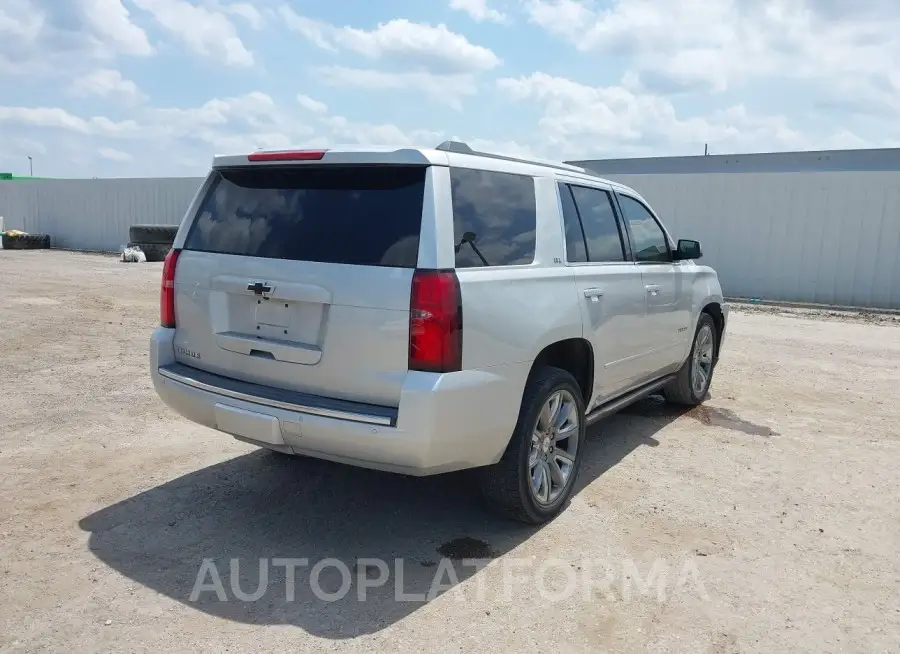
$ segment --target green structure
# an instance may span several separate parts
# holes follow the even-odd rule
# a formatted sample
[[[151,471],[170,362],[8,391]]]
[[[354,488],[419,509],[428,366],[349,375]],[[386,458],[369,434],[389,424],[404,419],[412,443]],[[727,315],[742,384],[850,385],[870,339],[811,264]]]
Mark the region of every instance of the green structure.
[[[27,176],[17,176],[7,172],[0,172],[0,181],[23,181],[43,179],[48,179],[46,178],[35,177]]]

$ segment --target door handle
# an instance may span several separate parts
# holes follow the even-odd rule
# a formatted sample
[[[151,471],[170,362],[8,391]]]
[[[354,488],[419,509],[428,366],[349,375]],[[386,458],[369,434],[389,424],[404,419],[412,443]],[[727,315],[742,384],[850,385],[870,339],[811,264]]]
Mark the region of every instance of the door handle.
[[[656,296],[659,294],[661,287],[658,285],[646,285],[645,287],[648,293],[652,296]]]
[[[583,291],[585,297],[591,299],[595,300],[603,296],[603,289],[599,288],[588,288]]]

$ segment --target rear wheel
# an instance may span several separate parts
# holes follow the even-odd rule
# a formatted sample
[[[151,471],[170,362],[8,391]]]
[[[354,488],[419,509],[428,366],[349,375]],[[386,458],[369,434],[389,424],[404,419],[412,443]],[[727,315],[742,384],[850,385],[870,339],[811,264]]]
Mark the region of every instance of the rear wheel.
[[[535,374],[526,386],[517,424],[507,449],[499,462],[480,471],[482,493],[489,506],[508,517],[531,524],[540,524],[553,518],[562,510],[572,493],[580,465],[585,436],[584,405],[580,388],[571,374],[558,368],[548,367]]]
[[[703,402],[710,386],[715,365],[715,361],[717,336],[715,323],[710,315],[706,313],[702,313],[698,322],[690,354],[676,376],[664,389],[664,395],[670,403],[686,406],[696,406]]]

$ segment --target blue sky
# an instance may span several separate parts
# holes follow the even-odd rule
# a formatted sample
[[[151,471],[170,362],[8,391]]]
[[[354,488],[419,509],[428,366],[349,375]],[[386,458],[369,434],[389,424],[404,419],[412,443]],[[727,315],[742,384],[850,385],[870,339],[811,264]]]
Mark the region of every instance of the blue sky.
[[[201,176],[214,154],[293,146],[363,143],[432,146],[447,138],[463,139],[480,148],[560,159],[699,154],[707,142],[712,153],[900,146],[900,3],[894,0],[583,0],[332,0],[4,0],[0,5],[0,170],[27,174],[30,155],[38,176]]]

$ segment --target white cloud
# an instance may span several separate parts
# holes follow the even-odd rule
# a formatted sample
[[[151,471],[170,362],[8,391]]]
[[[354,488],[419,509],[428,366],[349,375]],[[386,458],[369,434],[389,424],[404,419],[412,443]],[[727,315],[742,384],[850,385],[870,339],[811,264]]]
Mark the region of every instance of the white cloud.
[[[150,162],[193,161],[206,163],[214,153],[244,153],[259,149],[332,146],[339,144],[403,145],[418,144],[432,147],[444,139],[442,132],[425,129],[404,129],[389,123],[358,122],[339,115],[329,115],[325,104],[304,95],[297,95],[297,105],[279,108],[268,94],[252,92],[241,96],[212,99],[198,107],[137,107],[134,119],[117,122],[102,116],[83,118],[60,108],[0,107],[0,140],[6,124],[13,126],[11,134],[37,128],[48,131],[55,160],[62,149],[80,158],[79,171],[90,164],[90,152],[100,160],[112,160],[124,165],[114,171],[117,175],[139,170],[142,174],[170,174],[167,162],[159,171],[150,170]],[[117,147],[97,147],[94,143],[98,137],[115,140]],[[30,148],[27,154],[40,153],[36,148]],[[18,136],[19,142],[25,147],[24,136]],[[192,174],[202,174],[199,166]]]
[[[42,142],[31,139],[23,138],[19,137],[12,140],[8,146],[8,150],[13,153],[20,156],[39,155],[46,154],[47,148]]]
[[[130,140],[151,141],[178,146],[181,142],[194,141],[209,143],[224,142],[228,135],[268,141],[280,139],[272,134],[291,136],[309,134],[311,129],[300,120],[293,119],[290,114],[277,108],[271,97],[261,92],[252,92],[241,96],[212,99],[198,107],[176,108],[144,107],[135,111],[133,120],[115,121],[103,116],[81,118],[60,107],[0,107],[0,122],[23,126],[53,129],[89,136],[98,136]]]
[[[132,120],[116,122],[104,116],[91,117],[86,119],[76,116],[61,108],[55,107],[39,107],[35,108],[0,106],[0,124],[5,122],[26,126],[61,129],[87,135],[112,136],[133,136],[139,133],[139,128],[136,122]]]
[[[133,160],[133,156],[123,151],[107,147],[102,147],[98,149],[98,154],[105,159],[120,162],[129,162]]]
[[[822,85],[817,105],[826,110],[846,111],[872,118],[885,118],[892,119],[900,113],[900,73],[891,71],[881,80],[873,81],[862,76],[833,77],[828,85]]]
[[[117,55],[146,56],[153,54],[154,50],[144,30],[133,22],[131,14],[120,0],[4,0],[0,9],[0,74],[33,75],[60,74],[85,61],[111,58]]]
[[[308,96],[303,94],[298,94],[296,97],[298,104],[306,110],[315,114],[327,114],[328,110],[327,105]]]
[[[128,104],[134,104],[144,101],[146,97],[132,80],[124,79],[119,71],[112,69],[99,69],[75,79],[71,86],[71,91],[78,96],[96,95],[104,98],[113,99]]]
[[[809,148],[816,150],[849,149],[859,149],[876,147],[873,143],[860,137],[847,129],[843,129],[823,139],[815,140]],[[887,143],[881,144],[896,148],[896,140],[893,144]]]
[[[439,103],[447,105],[456,110],[462,110],[461,98],[476,94],[477,86],[473,75],[468,74],[446,75],[438,75],[425,72],[389,72],[367,69],[360,69],[337,66],[316,67],[315,72],[324,83],[331,86],[376,90],[407,90],[418,91]]]
[[[405,19],[395,19],[380,24],[371,31],[347,26],[339,27],[299,15],[286,6],[281,6],[280,13],[287,26],[317,46],[330,51],[347,50],[371,59],[401,64],[406,67],[446,74],[485,71],[499,66],[501,61],[493,51],[485,47],[472,44],[465,36],[452,32],[443,23],[436,26],[411,22]]]
[[[0,33],[12,37],[22,37],[33,40],[40,32],[44,23],[43,14],[27,12],[36,12],[36,8],[25,0],[10,0],[6,9],[0,7]]]
[[[288,28],[297,33],[321,49],[336,52],[337,48],[333,41],[333,36],[339,29],[327,23],[314,20],[298,14],[285,5],[279,8],[279,13]]]
[[[328,127],[333,137],[332,143],[358,144],[392,146],[407,146],[434,147],[443,140],[442,132],[425,129],[404,130],[394,124],[376,124],[352,121],[342,116],[333,116],[325,119],[325,123]]]
[[[811,79],[830,84],[836,76],[855,77],[868,84],[883,84],[892,62],[900,60],[900,40],[896,35],[900,20],[900,4],[891,0],[871,0],[861,4],[835,0],[683,0],[675,7],[659,0],[616,0],[609,8],[601,9],[589,0],[528,0],[526,8],[532,21],[569,42],[580,52],[600,52],[629,57],[645,88],[664,92],[729,89],[751,78],[773,76]]]
[[[81,3],[82,15],[86,23],[99,38],[116,46],[116,50],[125,54],[140,55],[150,54],[152,50],[145,32],[133,23],[130,13],[120,0],[73,0],[75,4]],[[49,4],[55,0],[47,0]]]
[[[171,138],[203,138],[207,131],[219,129],[242,133],[256,133],[277,132],[285,129],[290,131],[292,123],[285,112],[279,110],[270,96],[257,90],[240,96],[211,99],[199,107],[185,108],[151,108],[144,113],[144,121]],[[301,125],[297,123],[293,129],[299,129]]]
[[[0,109],[0,158],[18,171],[25,153],[40,157],[42,174],[50,167],[140,173],[186,161],[207,163],[214,152],[354,143],[431,145],[457,134],[478,150],[556,158],[702,153],[705,142],[714,153],[816,148],[892,146],[900,140],[900,74],[894,62],[900,61],[900,1],[889,0],[684,0],[675,7],[664,0],[443,0],[417,13],[418,23],[385,9],[347,25],[300,15],[301,3],[279,0],[0,0],[0,82],[15,92]],[[498,30],[484,24],[513,16],[516,4],[531,21],[559,39],[554,66],[537,73],[518,57],[494,82],[502,63],[498,53],[527,51],[535,30]],[[257,91],[246,92],[246,72],[221,79],[226,91],[215,97],[193,95],[228,72],[190,65],[194,56],[259,72]],[[186,102],[153,102],[143,95],[175,71]],[[438,22],[436,10],[472,28],[470,36]],[[97,151],[103,145],[134,157],[132,162],[110,160]],[[396,107],[426,107],[419,123]],[[336,16],[331,7],[320,7],[314,16]],[[167,57],[151,58],[158,47]]]
[[[207,7],[192,4],[184,0],[132,0],[136,6],[152,15],[159,25],[181,41],[195,54],[218,61],[230,66],[248,67],[254,65],[254,56],[243,44],[234,25],[224,13]]]
[[[507,21],[507,16],[503,12],[487,7],[487,0],[451,0],[450,7],[454,9],[464,11],[477,21],[489,21],[501,23]]]
[[[263,28],[265,24],[265,20],[260,12],[256,7],[249,3],[238,2],[240,3],[226,4],[221,5],[221,9],[226,13],[234,15],[239,17],[246,21],[253,29],[259,30]]]
[[[758,116],[750,114],[742,104],[702,117],[683,117],[678,115],[672,103],[666,98],[648,93],[636,92],[622,86],[592,87],[542,73],[523,77],[499,79],[497,85],[513,99],[540,107],[544,116],[539,120],[537,133],[541,135],[538,144],[545,155],[554,158],[589,157],[602,152],[604,156],[638,154],[650,151],[683,154],[702,152],[704,142],[717,152],[768,149],[781,150],[803,148],[805,140],[802,135],[790,127],[783,116]]]

